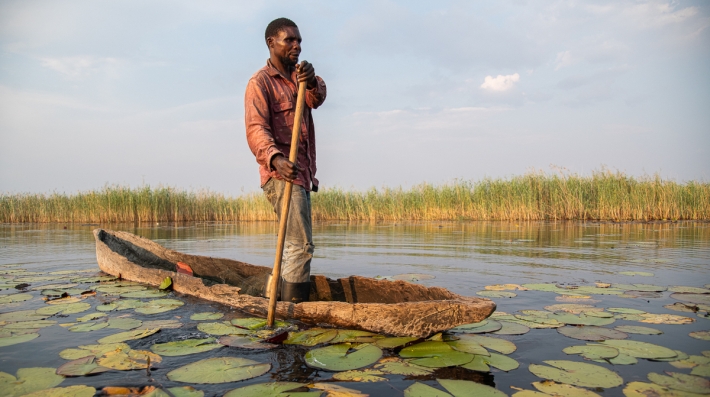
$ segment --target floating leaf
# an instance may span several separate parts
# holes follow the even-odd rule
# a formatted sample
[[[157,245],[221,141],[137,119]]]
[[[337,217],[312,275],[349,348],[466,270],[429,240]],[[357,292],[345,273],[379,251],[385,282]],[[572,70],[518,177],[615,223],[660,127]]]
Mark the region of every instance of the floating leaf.
[[[671,293],[670,297],[677,300],[690,303],[699,304],[710,305],[710,294],[704,294],[682,293],[676,293]]]
[[[710,364],[710,357],[694,355],[690,356],[680,359],[668,363],[677,368],[693,368],[699,365],[706,365]]]
[[[167,390],[175,397],[204,397],[204,392],[196,389],[191,386],[184,386],[180,387],[172,387]]]
[[[108,322],[85,322],[73,326],[68,328],[69,331],[74,332],[88,332],[97,330],[105,328],[108,326]]]
[[[573,397],[599,397],[599,395],[591,391],[566,384],[556,383],[552,381],[543,381],[541,382],[534,382],[532,383],[535,388],[546,395],[554,396]]]
[[[307,387],[307,385],[294,382],[270,382],[268,383],[264,383],[256,384],[234,389],[226,393],[223,397],[287,397],[291,396],[306,397],[319,397],[323,392],[304,392],[286,393],[289,391]]]
[[[343,343],[314,349],[305,354],[305,362],[310,366],[331,371],[343,371],[361,368],[375,363],[382,355],[382,350],[371,344],[352,345],[348,343]]]
[[[51,326],[58,322],[51,320],[33,320],[31,321],[23,321],[7,324],[4,328],[9,330],[20,329],[30,329],[43,328]]]
[[[498,321],[492,320],[485,320],[478,323],[466,324],[456,327],[450,330],[451,332],[474,333],[483,333],[494,332],[499,330],[503,327]]]
[[[100,344],[109,344],[127,341],[128,340],[134,340],[143,338],[154,334],[160,330],[160,328],[152,328],[154,329],[135,330],[123,332],[115,334],[99,339],[98,342]]]
[[[168,293],[164,291],[160,290],[147,290],[135,291],[131,292],[121,293],[120,296],[126,298],[161,298],[167,295]],[[141,306],[141,308],[158,305],[154,301],[146,304],[145,306]],[[172,300],[170,301],[181,302],[176,300]],[[163,305],[166,306],[175,306],[173,305]],[[148,314],[154,314],[152,313],[145,313]],[[182,305],[176,305],[178,307]],[[167,311],[166,309],[162,311]],[[155,313],[162,312],[159,311]]]
[[[408,274],[403,274],[392,276],[392,279],[397,280],[402,280],[411,282],[415,282],[419,281],[424,280],[434,279],[436,277],[434,275],[426,274],[410,273],[406,273]]]
[[[93,276],[91,277],[83,277],[75,278],[71,279],[71,282],[76,283],[95,283],[112,281],[117,280],[117,277],[111,276]]]
[[[89,356],[101,356],[106,353],[112,351],[123,351],[130,350],[130,347],[124,343],[115,343],[113,344],[105,344],[83,345],[76,348],[65,349],[59,353],[60,357],[67,360],[74,360]]]
[[[591,305],[585,304],[556,304],[554,305],[545,306],[545,310],[552,312],[557,312],[561,311],[569,313],[576,314],[591,312],[600,312],[604,310],[603,308],[598,308]]]
[[[218,342],[222,345],[233,347],[258,350],[259,349],[271,349],[279,346],[274,344],[268,343],[264,343],[257,339],[247,337],[239,336],[223,336],[219,338]]]
[[[298,332],[289,332],[289,337],[282,343],[287,344],[293,344],[305,346],[313,346],[324,343],[328,343],[337,336],[338,331],[334,329],[320,329],[317,328]]]
[[[14,322],[19,321],[40,320],[45,319],[48,315],[37,314],[35,310],[24,310],[20,311],[16,311],[4,313],[0,313],[0,322]]]
[[[404,348],[399,353],[402,358],[416,358],[410,361],[411,363],[425,367],[436,368],[440,368],[465,364],[469,362],[474,358],[473,354],[455,350],[452,346],[444,342],[434,341],[427,341]]]
[[[67,289],[72,288],[77,286],[79,284],[73,283],[58,283],[56,284],[47,284],[31,288],[31,290],[35,290],[54,289]]]
[[[566,326],[557,329],[558,332],[563,335],[574,339],[592,341],[600,341],[612,339],[624,339],[628,337],[627,333],[613,329],[594,326]]]
[[[212,384],[234,382],[253,378],[264,374],[270,370],[271,365],[243,358],[233,357],[221,357],[217,358],[211,358],[198,361],[181,367],[172,371],[168,372],[167,376],[170,380],[179,382],[203,384]]]
[[[144,323],[140,320],[131,318],[127,318],[112,318],[108,320],[108,328],[120,329],[125,330],[131,330],[140,327]],[[150,328],[156,328],[155,326]]]
[[[143,321],[142,325],[139,329],[162,328],[160,329],[174,329],[181,328],[183,325],[179,320],[169,319],[167,320],[159,320]]]
[[[349,342],[354,343],[368,343],[377,341],[372,337],[378,335],[372,332],[357,330],[338,330],[338,333],[336,337],[329,341],[329,343],[333,344]]]
[[[668,397],[698,397],[698,395],[669,389],[663,387],[652,383],[638,382],[629,382],[623,390],[624,395],[627,397],[647,397],[651,396]]]
[[[101,285],[96,287],[92,287],[95,291],[104,293],[108,295],[120,295],[126,293],[147,290],[147,287],[140,285],[136,285],[130,284],[126,285],[122,284],[115,284],[111,285]]]
[[[205,333],[213,335],[248,335],[250,331],[233,326],[230,322],[226,321],[224,322],[218,322],[202,323],[198,324],[197,329]]]
[[[42,367],[38,368],[24,368],[18,369],[16,377],[10,374],[4,372],[0,372],[0,386],[3,396],[20,396],[56,386],[64,380],[64,377],[55,373],[56,368],[49,368]]]
[[[146,303],[135,309],[136,313],[149,314],[154,314],[161,313],[172,310],[176,309],[184,305],[184,302],[174,299],[156,299]]]
[[[496,351],[503,354],[508,354],[512,353],[517,349],[514,343],[504,339],[479,335],[464,334],[459,336],[461,338],[458,340],[465,340],[479,344],[487,349]]]
[[[692,318],[683,316],[668,314],[654,314],[649,313],[642,315],[640,322],[655,324],[673,324],[677,325],[688,324],[696,321]]]
[[[95,362],[95,356],[91,355],[70,361],[57,368],[56,373],[65,376],[82,376],[104,372],[110,370],[110,368],[102,367]]]
[[[608,312],[624,314],[636,314],[641,315],[646,313],[645,311],[629,308],[618,308],[614,307],[612,308],[608,308],[606,309]]]
[[[391,349],[402,346],[406,345],[406,344],[417,340],[419,338],[413,337],[389,337],[385,338],[378,339],[373,343],[377,346],[381,348]]]
[[[460,339],[447,342],[446,343],[450,346],[456,350],[468,353],[480,355],[489,356],[490,354],[484,347],[477,343],[469,339]]]
[[[591,360],[610,359],[615,357],[619,355],[619,351],[611,346],[608,346],[592,344],[593,345],[573,346],[567,347],[563,349],[563,352],[569,355],[580,355],[586,359]]]
[[[78,322],[84,322],[91,321],[102,318],[107,316],[107,314],[103,313],[91,313],[85,315],[81,317],[76,318],[77,323]]]
[[[374,367],[379,370],[386,373],[391,374],[407,376],[419,376],[432,374],[431,373],[435,370],[414,364],[409,362],[396,359],[390,362],[390,360],[376,364]]]
[[[485,359],[487,356],[478,355],[474,355],[473,361],[460,366],[463,368],[468,369],[473,371],[486,372],[490,372],[490,368],[487,363]]]
[[[579,315],[575,315],[570,313],[554,313],[550,318],[569,325],[581,325],[598,326],[602,326],[611,324],[616,320],[613,318],[602,318],[591,316],[586,315],[588,314],[583,313]]]
[[[706,294],[710,294],[710,289],[706,288],[693,287],[689,286],[673,286],[668,288],[668,291],[672,292],[685,293]]]
[[[372,382],[376,382],[387,381],[387,378],[379,376],[385,374],[382,371],[369,369],[363,370],[351,370],[337,373],[333,375],[333,379],[340,381],[345,381],[366,382],[364,383]]]
[[[633,365],[638,363],[638,360],[634,357],[625,354],[619,353],[617,356],[610,359],[606,359],[592,360],[597,362],[608,363],[615,365]]]
[[[688,334],[693,338],[703,340],[710,340],[710,331],[695,331]]]
[[[15,294],[0,296],[0,304],[4,304],[20,302],[26,301],[31,299],[33,295],[26,293],[19,293]]]
[[[683,374],[682,373],[668,372],[668,376],[655,373],[648,373],[648,379],[654,383],[663,387],[690,393],[705,394],[710,394],[710,380],[708,380],[698,376]]]
[[[495,291],[516,290],[527,290],[527,288],[517,284],[498,284],[494,285],[484,286],[485,290]]]
[[[486,290],[484,291],[480,291],[476,292],[477,295],[490,298],[513,298],[517,296],[517,294],[512,292],[504,291],[492,291]]]
[[[224,315],[223,313],[213,312],[204,312],[200,313],[196,313],[190,316],[190,320],[198,321],[207,320],[216,320],[221,319]]]
[[[36,338],[39,337],[39,333],[29,333],[25,334],[21,334],[13,335],[5,337],[0,337],[0,347],[10,346],[21,343],[27,342]]]
[[[451,394],[445,393],[435,388],[418,382],[405,389],[404,394],[405,397],[438,397],[442,396],[469,397],[505,397],[506,394],[490,386],[471,381],[461,380],[437,379],[437,382]]]
[[[223,344],[216,343],[214,338],[208,338],[206,339],[189,339],[164,343],[156,344],[153,345],[149,348],[155,353],[164,356],[180,356],[199,353],[212,350],[223,347]]]
[[[624,381],[617,374],[603,367],[597,365],[563,360],[547,360],[542,362],[550,366],[534,364],[529,365],[530,372],[539,377],[556,381],[562,383],[585,387],[598,387],[609,388],[621,385]]]
[[[416,382],[404,390],[404,396],[407,397],[454,397],[450,394],[435,388],[424,384],[419,382]]]
[[[528,333],[530,330],[530,328],[524,325],[512,322],[506,321],[498,321],[501,325],[501,329],[494,332],[492,334],[501,335],[522,335]]]
[[[476,356],[481,358],[485,363],[493,367],[506,372],[519,368],[519,363],[515,360],[507,356],[495,353],[490,353],[490,356]]]
[[[618,273],[622,275],[634,276],[638,276],[653,277],[655,273],[640,271],[624,271]]]
[[[119,351],[111,351],[106,353],[97,360],[98,365],[117,370],[126,370],[143,369],[148,368],[148,363],[153,364],[161,362],[162,358],[160,356],[148,351],[136,350],[132,350]]]
[[[694,375],[706,377],[710,377],[710,364],[705,364],[707,365],[699,365],[693,368],[690,375]]]
[[[674,351],[665,347],[644,342],[627,340],[608,340],[601,342],[605,345],[614,347],[621,353],[638,358],[655,359],[676,357],[677,353]]]
[[[634,334],[653,335],[658,335],[664,333],[661,331],[653,328],[640,326],[627,326],[629,325],[623,326],[624,325],[615,327],[615,329],[622,332]]]
[[[68,303],[52,305],[46,306],[42,308],[36,310],[37,315],[38,314],[48,315],[63,314],[65,315],[78,313],[83,312],[91,308],[91,305],[88,303],[82,302],[80,303]]]
[[[165,277],[159,286],[159,290],[165,290],[169,288],[172,284],[172,279],[169,277]]]
[[[46,389],[27,394],[21,397],[93,397],[96,392],[96,388],[84,385],[75,385],[66,387]]]
[[[334,397],[368,397],[368,394],[362,394],[360,391],[348,388],[332,383],[316,383],[308,386],[317,389],[322,390],[327,392],[327,396]]]

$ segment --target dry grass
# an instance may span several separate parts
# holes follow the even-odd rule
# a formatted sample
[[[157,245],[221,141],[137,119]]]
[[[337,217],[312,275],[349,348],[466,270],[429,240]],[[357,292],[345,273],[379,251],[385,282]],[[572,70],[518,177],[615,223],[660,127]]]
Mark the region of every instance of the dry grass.
[[[654,176],[635,178],[618,172],[598,171],[589,176],[566,174],[557,175],[533,173],[506,179],[487,179],[475,182],[459,181],[438,186],[422,184],[409,189],[395,188],[370,189],[364,192],[326,189],[312,195],[314,220],[597,220],[691,220],[710,219],[710,183],[698,182],[677,183]],[[235,198],[208,191],[191,192],[167,187],[133,189],[112,185],[101,190],[71,194],[0,194],[0,223],[34,222],[122,222],[237,221],[275,220],[273,210],[261,194],[249,194]]]

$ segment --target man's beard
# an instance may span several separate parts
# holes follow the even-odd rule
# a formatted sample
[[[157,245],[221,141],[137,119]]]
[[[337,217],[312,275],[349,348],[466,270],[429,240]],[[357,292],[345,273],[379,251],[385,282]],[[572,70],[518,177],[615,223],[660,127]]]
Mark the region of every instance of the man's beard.
[[[288,67],[295,67],[295,66],[297,63],[297,61],[293,61],[289,56],[283,56],[285,57],[280,57],[280,60],[282,64]]]

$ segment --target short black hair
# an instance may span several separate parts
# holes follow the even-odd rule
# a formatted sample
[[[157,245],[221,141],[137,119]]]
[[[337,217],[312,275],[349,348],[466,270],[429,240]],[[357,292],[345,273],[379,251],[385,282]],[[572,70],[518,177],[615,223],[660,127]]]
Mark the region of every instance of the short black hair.
[[[278,32],[283,30],[287,27],[291,27],[298,28],[298,26],[291,20],[287,18],[277,18],[269,23],[266,29],[265,34],[265,40],[268,40],[269,37],[273,37],[278,35]]]

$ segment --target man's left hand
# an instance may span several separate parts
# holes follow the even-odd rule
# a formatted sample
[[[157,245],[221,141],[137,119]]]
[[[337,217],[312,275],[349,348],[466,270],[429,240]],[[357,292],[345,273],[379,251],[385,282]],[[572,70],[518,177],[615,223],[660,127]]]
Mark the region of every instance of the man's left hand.
[[[304,60],[300,64],[296,65],[297,77],[299,83],[306,81],[308,89],[314,89],[317,85],[317,81],[315,71],[312,64]]]

